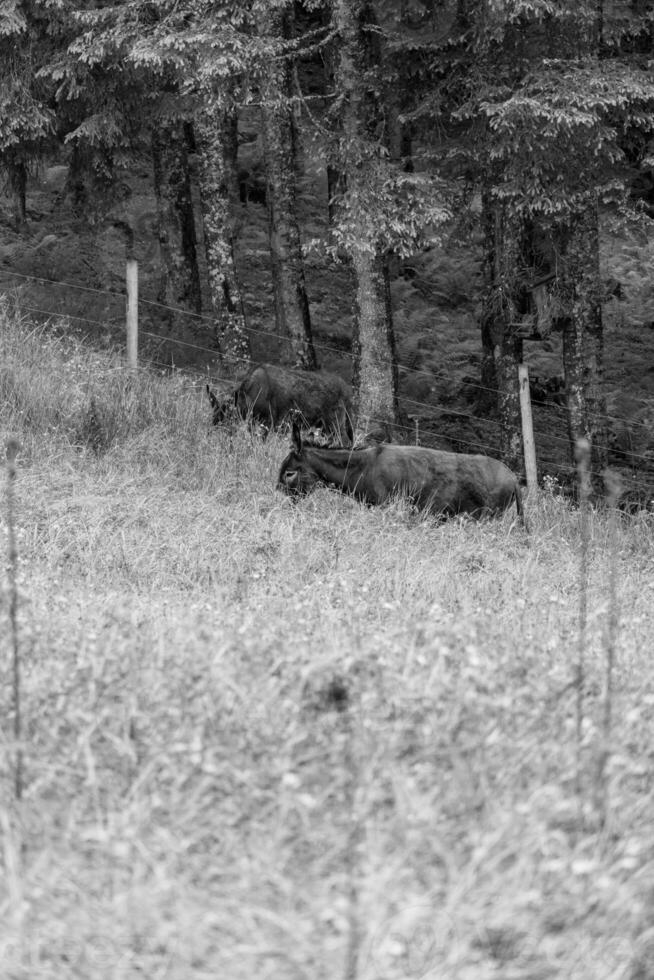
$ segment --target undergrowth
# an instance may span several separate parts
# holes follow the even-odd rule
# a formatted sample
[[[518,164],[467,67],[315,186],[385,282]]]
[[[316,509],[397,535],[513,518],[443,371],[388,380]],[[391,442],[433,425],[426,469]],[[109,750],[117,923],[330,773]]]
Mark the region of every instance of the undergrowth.
[[[651,668],[654,530],[651,516],[589,515],[587,640],[581,744],[577,741],[575,657],[579,610],[579,514],[552,489],[529,505],[532,532],[527,538],[510,513],[496,521],[453,520],[439,525],[400,502],[372,509],[324,489],[295,505],[274,488],[288,436],[254,439],[245,426],[214,430],[204,388],[185,375],[129,374],[118,355],[90,354],[71,337],[7,319],[0,334],[2,445],[11,435],[21,443],[15,489],[19,639],[23,666],[23,797],[11,798],[15,750],[11,730],[6,577],[0,578],[2,674],[0,948],[3,976],[14,978],[192,977],[528,978],[557,976],[635,980],[651,974],[650,902],[654,879],[651,831],[654,676]],[[618,614],[610,743],[602,727],[611,570],[615,572]],[[596,807],[598,761],[606,750],[606,821]]]

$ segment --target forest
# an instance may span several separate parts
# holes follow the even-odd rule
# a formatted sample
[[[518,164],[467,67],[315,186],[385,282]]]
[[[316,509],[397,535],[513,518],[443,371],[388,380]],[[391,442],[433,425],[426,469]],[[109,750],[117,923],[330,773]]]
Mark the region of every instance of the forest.
[[[647,272],[654,191],[654,77],[654,4],[649,0],[230,0],[135,0],[125,3],[11,0],[0,9],[0,41],[4,58],[0,159],[5,175],[2,287],[18,289],[27,308],[53,313],[52,288],[43,298],[43,282],[103,289],[94,317],[115,325],[125,255],[140,260],[145,324],[153,362],[201,367],[228,386],[252,360],[277,360],[299,370],[335,369],[352,383],[357,430],[449,448],[493,451],[518,472],[524,470],[517,365],[530,360],[537,429],[556,447],[540,468],[566,483],[579,436],[589,439],[595,485],[608,463],[622,463],[640,486],[652,481],[652,367],[648,346],[654,308]],[[614,371],[622,360],[638,365],[636,376]],[[56,311],[80,312],[69,296]]]

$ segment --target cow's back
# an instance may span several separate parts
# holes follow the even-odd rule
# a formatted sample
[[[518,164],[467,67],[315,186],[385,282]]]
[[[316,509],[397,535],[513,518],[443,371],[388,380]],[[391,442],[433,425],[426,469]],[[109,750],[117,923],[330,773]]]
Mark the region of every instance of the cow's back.
[[[351,409],[351,399],[348,386],[338,375],[321,372],[310,372],[269,364],[263,364],[251,370],[241,384],[241,388],[250,403],[266,411],[277,425],[292,411],[299,411],[309,425],[323,425],[342,424],[345,416]]]
[[[236,400],[239,413],[244,419],[251,412],[254,417],[263,421],[275,420],[274,401],[271,380],[267,365],[256,365],[251,368],[237,387]]]
[[[501,461],[482,455],[462,454],[420,447],[386,445],[380,446],[369,470],[370,493],[378,500],[387,499],[395,493],[406,493],[414,499],[419,506],[436,511],[461,512],[501,511],[509,506],[516,497],[517,483],[515,475]]]

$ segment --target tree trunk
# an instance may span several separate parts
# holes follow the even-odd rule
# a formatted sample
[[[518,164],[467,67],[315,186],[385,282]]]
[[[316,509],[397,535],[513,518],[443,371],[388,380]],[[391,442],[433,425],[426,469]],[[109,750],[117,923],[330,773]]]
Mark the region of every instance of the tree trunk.
[[[390,293],[387,264],[383,256],[371,252],[365,248],[354,249],[352,257],[356,280],[356,312],[353,345],[354,364],[353,381],[357,430],[364,433],[377,429],[387,430],[397,419],[397,368],[390,299]]]
[[[410,126],[401,120],[402,103],[398,89],[398,76],[392,77],[392,81],[385,87],[384,100],[386,108],[385,133],[389,159],[391,163],[406,173],[415,172],[412,157],[412,143]],[[388,262],[389,276],[394,280],[400,273],[400,258],[396,252],[388,254]],[[399,23],[404,24],[406,17],[406,11],[403,4],[400,12]]]
[[[414,165],[412,157],[412,139],[411,124],[401,118],[403,110],[407,107],[407,90],[401,83],[401,73],[394,65],[393,52],[387,41],[381,52],[381,56],[390,69],[384,92],[386,139],[390,161],[407,173],[414,173]],[[391,31],[405,31],[410,18],[408,3],[402,0],[398,10],[393,11],[391,6]],[[378,9],[380,17],[384,13]]]
[[[396,95],[388,103],[388,141],[389,157],[392,162],[400,166],[405,173],[414,173],[414,166],[412,156],[412,140],[410,126],[400,119],[401,112]]]
[[[516,336],[509,325],[502,332],[495,350],[498,390],[497,403],[500,428],[500,454],[508,467],[519,473],[524,467],[519,388],[518,367],[522,358],[522,342]]]
[[[87,221],[91,225],[95,224],[99,217],[109,211],[113,203],[116,184],[114,177],[114,161],[110,150],[105,147],[93,147],[77,140],[73,145],[69,160],[65,189],[65,193],[71,204],[72,211]]]
[[[339,168],[337,154],[333,154],[334,159],[328,160],[326,167],[327,190],[328,223],[330,228],[334,226],[337,218],[340,199],[347,189],[345,176]],[[332,126],[334,123],[333,111],[334,101],[332,96],[336,88],[336,76],[338,57],[337,45],[333,42],[324,49],[323,56],[323,76],[326,99],[326,124]],[[325,27],[329,27],[333,16],[333,2],[328,2],[323,9],[323,22]]]
[[[235,116],[222,109],[212,97],[206,95],[194,129],[199,163],[198,172],[208,281],[215,320],[215,341],[223,366],[233,373],[249,363],[251,355],[241,294],[234,258],[234,243],[236,235],[233,216],[237,207],[238,184],[236,175]]]
[[[522,354],[522,344],[516,335],[516,322],[521,311],[523,289],[518,277],[518,270],[523,267],[520,244],[523,236],[517,219],[509,217],[505,208],[500,204],[491,200],[489,192],[482,196],[485,260],[485,283],[482,314],[482,345],[484,349],[483,388],[496,388],[496,398],[489,390],[482,390],[479,405],[488,406],[495,401],[500,427],[500,449],[502,457],[509,467],[519,471],[523,463],[518,367]]]
[[[13,160],[7,161],[8,183],[11,195],[15,229],[18,231],[25,226],[27,218],[26,205],[27,168],[23,160]]]
[[[264,154],[267,185],[267,199],[276,327],[278,333],[289,337],[292,363],[299,368],[311,370],[317,366],[312,336],[308,299],[306,290],[299,228],[296,210],[296,193],[293,120],[290,107],[291,81],[289,61],[281,57],[270,59],[264,69],[261,81],[261,107]],[[270,8],[259,16],[259,31],[264,38],[281,39],[287,35],[286,20],[283,11]]]
[[[170,329],[180,330],[183,336],[196,336],[203,331],[199,324],[186,317],[183,322],[179,310],[199,313],[201,309],[200,277],[197,262],[196,237],[192,202],[187,145],[182,122],[158,120],[152,132],[151,146],[158,219],[158,234],[162,264],[158,301],[171,309],[161,312]]]
[[[334,0],[333,9],[335,23],[339,32],[338,61],[336,68],[338,89],[342,96],[341,128],[343,133],[338,170],[345,175],[347,189],[341,213],[344,219],[341,230],[342,239],[352,261],[356,279],[356,296],[353,381],[357,410],[356,430],[362,434],[371,427],[386,430],[397,422],[397,367],[392,320],[386,256],[377,234],[377,226],[369,204],[374,198],[380,151],[377,142],[368,139],[369,132],[373,131],[379,109],[370,94],[365,72],[374,62],[371,46],[374,32],[363,30],[371,21],[371,6],[364,0]]]
[[[330,227],[334,227],[338,213],[340,200],[346,191],[346,181],[343,172],[339,169],[328,163],[326,170],[327,180],[328,210],[328,223]]]
[[[558,230],[557,241],[559,277],[558,282],[560,300],[564,310],[563,323],[563,352],[571,459],[574,460],[576,440],[581,437],[588,439],[591,446],[591,467],[593,483],[596,490],[601,490],[601,474],[608,462],[606,404],[603,382],[603,338],[599,252],[598,211],[596,202],[590,202],[584,213],[578,213],[567,226]]]
[[[475,401],[474,411],[481,415],[491,414],[495,411],[497,403],[497,391],[498,387],[495,360],[494,329],[494,317],[490,300],[484,303],[481,319],[481,334],[482,356],[480,371],[480,386]]]

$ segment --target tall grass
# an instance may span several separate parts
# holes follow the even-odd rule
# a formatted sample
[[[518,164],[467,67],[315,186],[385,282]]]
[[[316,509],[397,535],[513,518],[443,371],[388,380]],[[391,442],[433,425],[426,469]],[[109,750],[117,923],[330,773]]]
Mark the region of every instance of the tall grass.
[[[372,509],[325,490],[296,505],[275,491],[276,472],[287,447],[283,433],[258,442],[244,427],[214,431],[204,390],[187,378],[125,373],[120,356],[91,354],[72,338],[6,319],[0,331],[2,382],[0,436],[20,439],[16,488],[18,616],[23,646],[24,797],[12,800],[9,679],[3,686],[0,792],[0,961],[7,977],[362,977],[514,977],[637,978],[649,974],[649,899],[654,880],[651,821],[654,678],[651,666],[654,528],[646,515],[615,526],[601,513],[589,510],[583,718],[577,735],[575,674],[579,591],[579,514],[550,493],[533,506],[528,540],[509,514],[495,522],[452,521],[439,525],[400,504]],[[623,612],[615,637],[612,726],[605,770],[609,813],[599,815],[589,788],[579,817],[576,773],[585,766],[582,792],[593,784],[604,727],[604,640],[609,610],[610,552]],[[8,678],[6,580],[1,578],[2,676]]]

